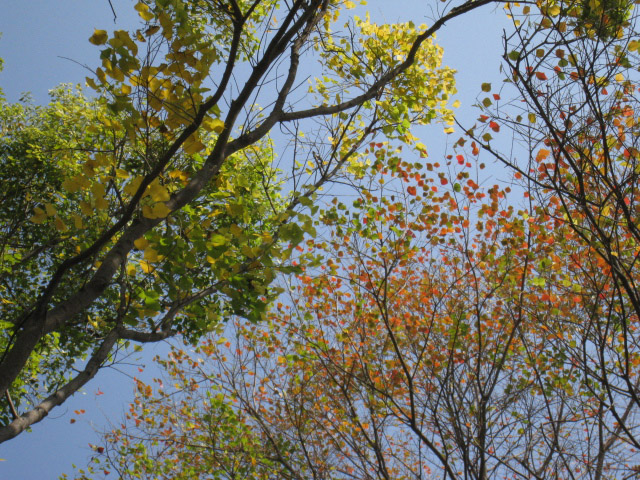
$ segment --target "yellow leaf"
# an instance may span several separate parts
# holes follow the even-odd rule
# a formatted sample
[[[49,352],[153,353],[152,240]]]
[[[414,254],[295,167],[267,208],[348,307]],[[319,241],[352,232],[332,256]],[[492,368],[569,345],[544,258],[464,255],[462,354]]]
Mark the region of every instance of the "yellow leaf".
[[[83,224],[82,219],[80,215],[75,214],[72,216],[74,223],[74,227],[77,229],[81,229],[83,228]]]
[[[105,44],[108,38],[107,32],[104,30],[100,30],[96,29],[95,31],[94,29],[94,34],[89,38],[89,42],[95,45],[100,45]]]
[[[39,224],[41,224],[45,222],[47,218],[47,216],[44,210],[38,207],[34,207],[34,214],[29,220],[34,223]]]
[[[178,170],[174,170],[169,173],[169,177],[173,179],[179,179],[184,182],[184,181],[188,180],[188,176],[185,172]]]
[[[144,273],[152,273],[155,269],[155,267],[148,262],[146,261],[141,261],[140,264],[142,269]]]
[[[230,228],[230,230],[231,234],[235,237],[240,237],[243,235],[243,231],[238,225],[234,224],[232,224]]]
[[[149,186],[145,193],[151,197],[155,202],[160,202],[169,201],[170,197],[168,190],[164,186],[160,184],[158,180],[154,180]]]
[[[141,2],[138,2],[134,7],[134,9],[139,12],[138,13],[143,20],[148,21],[154,18],[154,14],[152,13],[147,5]]]
[[[203,122],[202,125],[204,129],[210,132],[213,131],[218,134],[222,132],[224,128],[224,122],[219,119],[206,118]]]
[[[95,199],[95,205],[96,209],[101,210],[103,210],[108,209],[109,205],[108,201],[103,197],[100,197]]]
[[[105,196],[107,192],[106,191],[103,184],[99,183],[94,183],[91,187],[91,193],[95,196],[100,198]]]
[[[156,262],[159,260],[158,256],[157,251],[151,248],[147,248],[144,252],[144,259],[148,261],[149,262]]]
[[[97,68],[96,71],[96,75],[101,82],[102,83],[106,83],[106,77],[105,73],[101,68]]]
[[[559,6],[557,5],[552,5],[548,10],[548,14],[553,17],[554,17],[560,14],[561,10]]]
[[[136,193],[143,179],[143,177],[142,176],[138,176],[133,179],[125,186],[123,190],[125,194],[132,196]]]
[[[85,77],[85,83],[91,88],[95,90],[98,90],[98,88],[95,82],[92,78],[88,77]]]
[[[453,127],[449,127],[444,129],[444,133],[449,134],[454,133],[455,129]]]
[[[135,265],[130,263],[130,264],[127,265],[126,270],[127,274],[131,276],[135,275],[136,271],[136,269]]]
[[[148,246],[149,245],[149,241],[143,237],[142,237],[140,238],[139,238],[134,241],[134,245],[137,249],[141,250],[145,250]]]
[[[90,204],[86,202],[82,201],[80,203],[80,208],[82,213],[87,216],[92,216],[94,212],[94,211]]]
[[[615,80],[618,82],[623,82],[624,80],[624,76],[620,73],[619,73],[615,75]]]
[[[70,193],[74,193],[78,191],[80,189],[81,185],[72,178],[66,178],[62,183],[62,188],[66,191]]]
[[[118,168],[116,170],[116,177],[121,179],[125,179],[129,178],[129,173],[125,170]]]
[[[56,229],[61,232],[64,232],[68,230],[68,228],[64,222],[58,217],[56,217],[54,223]]]
[[[150,206],[146,205],[145,204],[142,208],[142,213],[143,217],[152,219],[157,217],[154,216]]]
[[[154,205],[152,209],[152,212],[154,216],[153,218],[164,218],[171,213],[171,209],[168,208],[165,203],[159,203],[155,205]]]
[[[197,153],[201,151],[206,147],[200,140],[191,139],[193,138],[191,136],[183,145],[184,152],[190,155]]]
[[[530,123],[535,123],[536,121],[536,115],[533,113],[529,113],[528,115],[528,119]]]
[[[47,216],[54,216],[57,214],[57,210],[55,208],[51,203],[46,203],[45,206]]]

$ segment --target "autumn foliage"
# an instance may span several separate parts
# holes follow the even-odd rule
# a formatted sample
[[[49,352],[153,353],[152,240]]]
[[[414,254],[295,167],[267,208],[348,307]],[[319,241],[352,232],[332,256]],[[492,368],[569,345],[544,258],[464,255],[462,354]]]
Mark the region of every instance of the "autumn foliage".
[[[235,317],[193,349],[176,347],[169,359],[161,360],[167,377],[154,388],[141,383],[127,420],[107,435],[94,469],[116,470],[122,478],[188,478],[208,472],[221,479],[251,474],[255,478],[382,479],[425,478],[470,479],[631,479],[640,472],[638,433],[640,346],[637,327],[640,316],[637,264],[640,240],[638,232],[637,61],[638,48],[632,2],[555,1],[505,5],[514,22],[514,33],[505,39],[507,86],[498,90],[483,82],[477,122],[456,143],[454,153],[436,160],[427,157],[425,145],[409,142],[413,154],[392,139],[369,143],[362,156],[361,180],[348,202],[338,195],[319,214],[318,235],[297,248],[305,267],[269,311],[268,322],[257,324]],[[507,166],[508,184],[496,183],[483,171],[486,154]],[[502,134],[510,134],[519,147],[504,151],[499,142]]]
[[[308,269],[299,277],[290,299],[275,304],[267,323],[258,325],[236,319],[191,351],[176,348],[169,359],[161,361],[168,374],[155,388],[140,383],[127,422],[106,437],[106,453],[98,457],[101,465],[125,478],[185,478],[214,470],[220,479],[249,472],[256,478],[588,478],[597,470],[603,478],[620,478],[634,471],[633,455],[606,391],[592,376],[597,361],[613,367],[617,361],[615,341],[599,343],[595,322],[614,304],[610,272],[567,224],[531,202],[516,209],[511,188],[479,187],[479,170],[450,160],[453,177],[445,189],[437,176],[398,158],[399,151],[382,144],[371,144],[369,152],[373,159],[369,186],[349,207],[338,200],[321,214],[327,237],[308,241],[304,252],[322,256],[323,266]],[[633,408],[621,403],[628,425],[635,416]],[[628,351],[633,363],[640,363],[640,352],[633,346]],[[228,418],[235,427],[234,437],[227,438]],[[385,167],[392,158],[399,160],[392,169]]]
[[[91,465],[77,471],[77,478],[216,479],[631,479],[639,475],[640,349],[640,292],[637,262],[640,251],[639,43],[633,1],[557,0],[502,5],[514,24],[504,41],[504,86],[481,82],[477,121],[458,130],[463,135],[440,158],[430,158],[416,128],[438,120],[452,134],[456,122],[448,102],[455,92],[454,71],[441,65],[442,52],[430,38],[445,22],[492,0],[468,1],[448,10],[429,27],[412,23],[380,25],[357,15],[340,25],[340,13],[356,7],[352,1],[154,1],[135,4],[145,27],[133,32],[96,30],[89,41],[101,48],[101,65],[86,82],[99,96],[91,101],[70,88],[57,89],[50,107],[0,105],[0,120],[17,132],[4,138],[3,174],[13,199],[3,205],[1,310],[7,319],[0,330],[0,387],[6,407],[0,442],[18,434],[87,383],[104,363],[129,344],[179,338],[168,357],[155,359],[166,374],[151,385],[135,380],[136,396],[125,417],[93,447]],[[315,61],[323,73],[298,90],[302,59]],[[494,176],[484,168],[489,158],[507,169]],[[24,164],[39,174],[25,179]],[[56,131],[59,122],[76,126]],[[57,162],[44,161],[51,150]]]

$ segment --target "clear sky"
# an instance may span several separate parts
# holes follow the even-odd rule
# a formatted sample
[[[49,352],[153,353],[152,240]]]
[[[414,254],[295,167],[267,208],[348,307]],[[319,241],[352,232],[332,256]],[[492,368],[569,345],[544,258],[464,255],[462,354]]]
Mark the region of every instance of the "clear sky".
[[[31,92],[35,103],[47,103],[49,89],[61,83],[83,83],[87,72],[81,65],[94,66],[98,64],[98,48],[86,41],[95,29],[126,29],[135,24],[136,18],[132,13],[133,2],[129,0],[111,0],[119,18],[115,24],[108,0],[4,0],[0,5],[0,55],[5,61],[5,69],[0,75],[0,85],[8,101],[15,102],[26,92]],[[118,423],[132,396],[133,384],[128,375],[149,378],[149,369],[140,374],[136,365],[125,368],[127,375],[111,370],[100,372],[85,391],[52,412],[50,417],[33,427],[33,432],[24,434],[0,446],[0,480],[43,480],[56,478],[63,473],[72,473],[71,463],[84,467],[90,454],[89,443],[98,443],[98,438],[92,429],[107,430],[109,422]],[[502,28],[508,25],[504,13],[490,6],[464,17],[453,20],[438,33],[438,42],[445,47],[445,63],[459,71],[458,82],[459,98],[463,104],[459,114],[469,121],[477,114],[468,107],[480,91],[480,84],[487,81],[500,82],[502,77],[499,73]],[[428,22],[433,8],[442,8],[441,0],[370,0],[368,7],[374,20],[390,22],[412,20],[416,23]],[[438,134],[437,145],[429,138],[422,139],[429,149],[432,156],[443,149],[443,138]],[[149,346],[141,362],[149,363],[150,358],[165,350],[162,346]],[[88,413],[77,415],[72,412],[82,409]],[[71,418],[78,420],[71,425]]]

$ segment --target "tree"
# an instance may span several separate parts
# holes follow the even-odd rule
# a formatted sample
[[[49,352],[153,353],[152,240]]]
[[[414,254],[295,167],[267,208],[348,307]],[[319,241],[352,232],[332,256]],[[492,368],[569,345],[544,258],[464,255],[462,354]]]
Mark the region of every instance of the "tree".
[[[520,99],[521,110],[514,114],[513,109],[488,110],[484,119],[506,126],[521,140],[531,154],[526,162],[501,154],[486,141],[484,146],[505,164],[517,171],[528,191],[557,223],[570,227],[572,240],[584,248],[587,254],[579,261],[582,283],[588,283],[589,296],[580,294],[583,312],[582,339],[576,344],[563,346],[576,360],[577,367],[590,384],[592,394],[600,403],[599,409],[610,417],[606,427],[635,448],[640,447],[636,426],[640,396],[638,374],[639,357],[637,327],[640,310],[640,294],[636,269],[639,237],[638,224],[638,131],[636,90],[638,83],[637,13],[632,2],[591,2],[587,5],[574,2],[559,2],[529,24],[522,23],[505,42],[505,60]],[[567,328],[565,321],[556,328]]]
[[[440,52],[429,39],[446,21],[495,0],[468,1],[450,9],[428,28],[411,24],[379,26],[357,17],[335,32],[341,12],[354,6],[352,1],[318,0],[285,2],[273,0],[237,1],[158,0],[134,5],[144,23],[136,32],[96,30],[89,40],[101,48],[101,65],[86,82],[97,94],[92,100],[66,87],[57,90],[49,106],[10,105],[0,99],[2,182],[10,200],[2,204],[2,353],[0,357],[0,394],[3,404],[0,441],[8,440],[40,420],[95,376],[101,365],[117,361],[119,351],[130,342],[145,344],[181,334],[193,342],[233,313],[257,321],[277,291],[268,287],[278,274],[297,271],[287,259],[305,234],[313,234],[314,203],[323,186],[335,179],[357,179],[363,167],[362,147],[377,136],[414,145],[410,126],[453,119],[445,103],[453,89],[453,72],[439,65]],[[312,74],[307,93],[300,84]],[[312,63],[318,72],[301,68],[304,63]]]
[[[139,381],[136,398],[125,421],[96,446],[95,464],[78,478],[114,472],[121,478],[234,478],[251,475],[257,478],[325,479],[354,478],[621,478],[635,472],[633,449],[622,438],[594,385],[581,369],[575,344],[590,333],[582,325],[594,304],[580,306],[589,301],[591,277],[580,279],[586,263],[578,260],[588,252],[571,239],[571,229],[550,219],[542,209],[520,212],[509,206],[509,188],[480,188],[464,158],[451,186],[442,187],[444,178],[418,172],[391,149],[372,147],[373,169],[386,170],[386,157],[398,160],[392,170],[373,180],[352,208],[337,202],[323,214],[332,234],[308,245],[325,253],[325,266],[302,273],[292,302],[277,304],[267,323],[255,324],[238,319],[201,343],[190,353],[176,347],[169,359],[160,361],[168,373],[154,388]],[[579,285],[583,296],[563,301]],[[592,277],[601,268],[594,263]]]

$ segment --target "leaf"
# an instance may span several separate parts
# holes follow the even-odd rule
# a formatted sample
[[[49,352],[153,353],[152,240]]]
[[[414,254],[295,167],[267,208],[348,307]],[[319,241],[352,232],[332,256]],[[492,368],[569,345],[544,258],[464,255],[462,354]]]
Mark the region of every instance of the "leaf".
[[[183,149],[187,154],[192,155],[197,153],[205,149],[206,147],[200,140],[189,137],[183,145]]]
[[[553,5],[547,9],[547,12],[550,16],[555,17],[559,15],[561,11],[560,6],[558,5]]]
[[[154,18],[154,14],[152,13],[147,5],[141,2],[138,2],[134,7],[134,8],[138,13],[141,18],[146,21],[150,21]]]
[[[149,218],[166,218],[171,212],[171,210],[165,203],[161,202],[154,205],[151,210],[151,215],[153,215]]]
[[[142,250],[146,249],[149,245],[149,241],[145,238],[144,237],[140,237],[134,241],[134,245],[137,249]]]
[[[149,262],[155,262],[159,261],[159,259],[158,252],[152,248],[148,248],[144,250],[144,259],[148,261]]]
[[[108,38],[108,33],[104,30],[100,30],[96,29],[93,34],[89,39],[89,42],[95,45],[101,45],[105,44]]]
[[[143,272],[149,274],[154,272],[155,268],[152,264],[144,260],[140,262],[140,265]]]
[[[48,218],[47,215],[43,209],[39,207],[35,207],[34,210],[34,215],[29,218],[30,221],[37,224],[41,224],[45,222]]]
[[[224,122],[217,118],[212,118],[206,117],[202,124],[204,129],[210,132],[212,131],[219,134],[223,131],[224,127]]]
[[[545,287],[546,283],[546,281],[544,278],[540,277],[536,277],[536,278],[531,279],[531,284],[538,287]]]
[[[214,234],[210,236],[209,242],[210,244],[215,247],[219,247],[227,244],[228,243],[228,239],[224,236],[220,234]]]
[[[160,184],[159,181],[155,181],[150,184],[145,193],[150,196],[153,201],[158,202],[165,202],[170,199],[170,195],[166,187]]]
[[[545,160],[549,155],[550,153],[550,151],[546,149],[540,149],[537,154],[536,157],[536,161],[540,162],[541,161]]]
[[[491,83],[482,83],[481,88],[482,91],[485,92],[489,92],[491,89]]]

